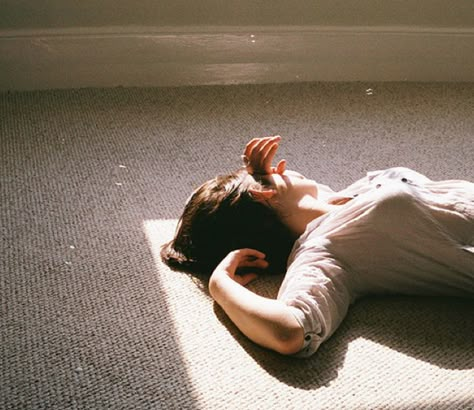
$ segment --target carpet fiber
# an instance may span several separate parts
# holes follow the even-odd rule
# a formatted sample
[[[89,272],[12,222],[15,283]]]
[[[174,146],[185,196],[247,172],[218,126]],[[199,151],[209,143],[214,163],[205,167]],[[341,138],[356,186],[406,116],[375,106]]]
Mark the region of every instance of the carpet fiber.
[[[312,358],[305,360],[284,357],[261,348],[247,341],[212,302],[199,280],[164,267],[159,258],[159,246],[171,237],[184,202],[196,185],[217,174],[239,167],[242,148],[250,137],[279,134],[284,137],[279,157],[287,158],[289,167],[339,190],[369,171],[394,166],[408,166],[434,179],[456,178],[474,180],[474,84],[422,84],[302,83],[294,84],[148,89],[91,89],[0,94],[1,182],[0,228],[1,232],[0,285],[1,344],[0,409],[470,409],[474,408],[474,301],[448,298],[370,297],[355,303],[339,330]],[[275,296],[281,277],[260,278],[250,287],[262,295]]]

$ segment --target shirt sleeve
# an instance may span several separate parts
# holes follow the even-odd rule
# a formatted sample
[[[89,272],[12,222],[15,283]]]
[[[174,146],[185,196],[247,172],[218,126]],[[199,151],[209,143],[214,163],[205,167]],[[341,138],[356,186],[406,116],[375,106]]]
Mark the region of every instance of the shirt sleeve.
[[[346,314],[352,299],[346,273],[331,256],[319,240],[312,240],[304,235],[298,242],[291,258],[288,270],[279,292],[278,298],[290,307],[295,317],[304,330],[304,345],[301,351],[295,355],[299,357],[307,357],[316,352],[322,342],[328,339],[339,326]]]

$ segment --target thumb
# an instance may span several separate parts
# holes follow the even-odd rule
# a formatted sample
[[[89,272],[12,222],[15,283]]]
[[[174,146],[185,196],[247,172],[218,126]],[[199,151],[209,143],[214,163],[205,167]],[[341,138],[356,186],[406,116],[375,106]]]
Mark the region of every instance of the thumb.
[[[280,160],[275,169],[275,172],[280,175],[283,174],[286,168],[286,160],[282,159],[283,160]]]

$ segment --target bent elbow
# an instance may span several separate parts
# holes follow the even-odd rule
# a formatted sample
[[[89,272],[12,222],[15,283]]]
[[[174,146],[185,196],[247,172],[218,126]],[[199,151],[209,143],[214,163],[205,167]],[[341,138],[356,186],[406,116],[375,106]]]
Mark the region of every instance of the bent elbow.
[[[295,354],[301,350],[303,346],[304,342],[304,333],[302,328],[297,328],[288,330],[281,334],[279,336],[274,349],[277,352],[283,355],[291,355]]]

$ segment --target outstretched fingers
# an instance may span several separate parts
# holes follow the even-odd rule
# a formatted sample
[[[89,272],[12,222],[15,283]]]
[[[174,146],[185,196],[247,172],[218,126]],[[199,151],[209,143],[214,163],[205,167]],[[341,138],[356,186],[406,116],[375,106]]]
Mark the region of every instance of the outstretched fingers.
[[[272,140],[268,140],[262,147],[259,153],[260,158],[262,166],[262,169],[266,171],[265,173],[270,173],[272,169],[272,162],[277,151],[279,146],[279,140],[276,141]]]
[[[279,136],[269,136],[267,137],[259,137],[251,139],[246,145],[246,147],[244,153],[245,155],[249,155],[251,150],[256,146],[259,145],[266,143],[269,140],[274,140],[281,139],[281,137]]]
[[[243,157],[247,168],[250,173],[261,174],[270,174],[282,169],[284,170],[284,163],[282,166],[281,161],[276,168],[272,168],[272,163],[279,146],[281,138],[280,136],[272,136],[274,137],[255,138],[250,141],[246,146]]]
[[[261,150],[263,146],[271,142],[276,142],[281,140],[281,136],[270,136],[268,137],[258,138],[254,138],[247,143],[244,153],[249,158],[256,149],[258,151]]]

